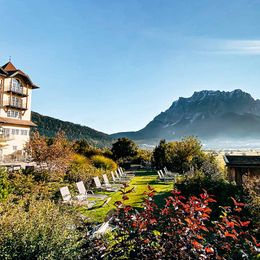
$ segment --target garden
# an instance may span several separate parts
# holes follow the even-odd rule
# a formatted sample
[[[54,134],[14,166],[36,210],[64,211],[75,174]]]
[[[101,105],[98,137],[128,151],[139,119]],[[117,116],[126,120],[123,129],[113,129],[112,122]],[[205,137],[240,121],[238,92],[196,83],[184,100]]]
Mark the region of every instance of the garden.
[[[24,170],[9,172],[5,169],[0,169],[0,259],[7,259],[259,259],[259,193],[252,180],[245,180],[245,185],[241,187],[227,181],[225,169],[219,164],[217,155],[203,151],[201,144],[196,138],[190,137],[174,142],[161,141],[153,151],[142,150],[131,140],[124,138],[117,139],[111,148],[100,149],[92,146],[85,140],[69,142],[61,132],[55,138],[47,139],[36,132],[26,148],[36,166]],[[106,198],[95,201],[94,206],[90,207],[85,203],[87,199],[79,196],[76,183],[80,181],[95,194]],[[104,173],[108,177],[111,187],[118,187],[110,191],[95,188],[93,178],[98,176],[102,183]],[[71,194],[71,199],[63,201],[60,191],[61,187],[67,187]],[[121,168],[123,176],[118,176],[116,181],[112,179],[111,172],[118,173]],[[158,170],[162,170],[163,178],[159,178]],[[94,201],[94,196],[87,200]]]

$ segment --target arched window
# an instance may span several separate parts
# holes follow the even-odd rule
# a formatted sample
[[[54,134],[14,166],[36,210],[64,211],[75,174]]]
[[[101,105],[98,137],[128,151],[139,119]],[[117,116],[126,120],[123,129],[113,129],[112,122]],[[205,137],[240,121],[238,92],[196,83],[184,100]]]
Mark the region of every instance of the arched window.
[[[23,87],[21,81],[19,79],[13,78],[12,81],[12,91],[20,93],[23,93]]]

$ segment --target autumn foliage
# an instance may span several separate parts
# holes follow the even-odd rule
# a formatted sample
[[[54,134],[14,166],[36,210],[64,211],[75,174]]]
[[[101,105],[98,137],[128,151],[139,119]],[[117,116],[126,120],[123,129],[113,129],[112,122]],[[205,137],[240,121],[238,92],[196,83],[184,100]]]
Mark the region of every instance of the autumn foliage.
[[[113,239],[105,245],[105,240],[101,241],[95,241],[100,253],[106,259],[182,259],[251,259],[256,255],[257,243],[250,229],[250,220],[244,219],[241,214],[245,205],[232,198],[234,205],[229,207],[223,207],[221,215],[216,221],[211,220],[211,205],[217,201],[204,190],[198,197],[194,196],[187,198],[183,196],[179,191],[173,190],[171,195],[166,198],[164,206],[160,208],[155,202],[156,191],[149,186],[147,197],[144,202],[144,208],[140,210],[135,209],[125,203],[128,199],[127,194],[123,194],[123,201],[116,201],[117,211],[112,221],[116,228],[113,234]]]
[[[62,177],[65,173],[69,166],[69,164],[72,159],[73,151],[72,146],[65,137],[63,132],[59,132],[53,139],[48,139],[44,136],[42,136],[37,132],[35,132],[32,137],[30,141],[27,145],[26,150],[31,159],[37,164],[38,170],[47,172],[52,175],[50,176],[55,179],[56,178]]]

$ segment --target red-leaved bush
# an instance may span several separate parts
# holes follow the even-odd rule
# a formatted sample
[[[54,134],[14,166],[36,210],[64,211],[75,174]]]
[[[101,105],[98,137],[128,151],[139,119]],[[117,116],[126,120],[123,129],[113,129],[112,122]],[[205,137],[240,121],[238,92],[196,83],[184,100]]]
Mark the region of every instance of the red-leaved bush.
[[[147,198],[145,199],[143,209],[137,210],[133,208],[125,203],[128,199],[127,194],[123,194],[123,201],[116,201],[117,211],[112,221],[115,228],[112,235],[112,239],[95,241],[100,256],[105,259],[253,259],[257,254],[257,248],[259,245],[254,237],[250,232],[250,221],[241,218],[241,212],[245,204],[237,202],[233,197],[234,207],[222,207],[222,213],[217,221],[211,221],[211,204],[217,202],[205,190],[198,197],[192,196],[188,198],[184,197],[179,191],[173,190],[171,195],[165,199],[165,205],[160,207],[154,202],[155,191],[152,187],[148,186]]]

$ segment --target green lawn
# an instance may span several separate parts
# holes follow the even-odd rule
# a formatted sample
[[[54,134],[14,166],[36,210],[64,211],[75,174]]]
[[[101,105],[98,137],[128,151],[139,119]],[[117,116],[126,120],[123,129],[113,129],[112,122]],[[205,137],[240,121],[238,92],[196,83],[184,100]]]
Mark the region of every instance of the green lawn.
[[[163,197],[167,196],[174,186],[172,182],[165,183],[157,181],[157,175],[154,171],[147,172],[149,171],[137,171],[135,177],[131,181],[127,189],[130,189],[135,186],[135,190],[127,195],[130,199],[126,201],[126,204],[130,205],[137,208],[141,207],[143,200],[145,196],[144,192],[148,190],[147,187],[149,185],[155,189],[157,193],[156,195],[157,199],[163,200]],[[111,198],[109,204],[101,208],[95,207],[91,209],[87,210],[86,208],[80,208],[80,212],[90,219],[88,221],[95,222],[103,222],[105,219],[109,211],[115,209],[114,203],[119,200],[121,200],[122,196],[120,192],[115,192],[113,193],[107,193]]]

